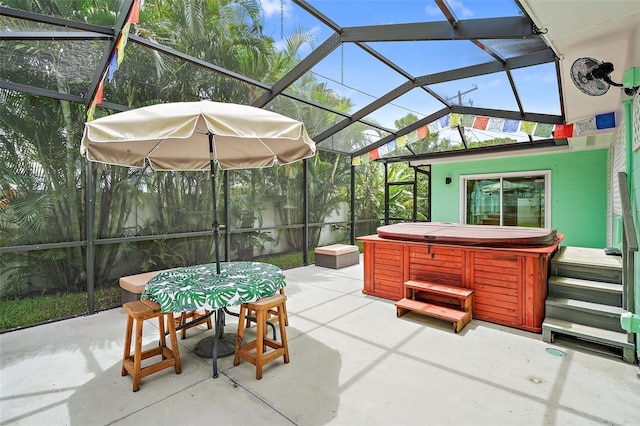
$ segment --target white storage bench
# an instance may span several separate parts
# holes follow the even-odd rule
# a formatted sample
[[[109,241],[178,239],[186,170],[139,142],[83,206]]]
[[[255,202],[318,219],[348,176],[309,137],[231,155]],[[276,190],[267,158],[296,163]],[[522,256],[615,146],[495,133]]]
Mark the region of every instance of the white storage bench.
[[[359,264],[360,253],[358,247],[354,245],[336,244],[327,246],[315,248],[315,262],[316,266],[326,267],[336,269],[342,268],[348,266]]]

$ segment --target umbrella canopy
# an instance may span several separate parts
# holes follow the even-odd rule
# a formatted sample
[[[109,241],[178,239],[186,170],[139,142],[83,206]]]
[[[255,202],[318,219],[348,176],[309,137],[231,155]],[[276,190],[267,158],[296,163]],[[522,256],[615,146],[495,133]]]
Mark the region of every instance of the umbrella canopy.
[[[316,149],[315,144],[307,133],[303,123],[271,111],[244,105],[222,103],[204,100],[197,102],[186,102],[159,104],[127,111],[100,118],[86,123],[81,148],[82,154],[92,161],[132,167],[145,167],[145,158],[154,170],[178,170],[183,171],[211,169],[211,153],[221,169],[235,169],[268,167],[277,164],[283,165],[314,156]],[[213,135],[213,143],[210,147],[210,135]]]
[[[257,168],[288,164],[314,155],[316,150],[315,144],[308,135],[302,123],[282,115],[255,107],[204,100],[199,102],[187,102],[159,104],[127,111],[86,122],[80,151],[91,161],[133,167],[144,167],[147,160],[154,170],[171,171],[186,171],[211,170],[214,223],[215,257],[218,274],[220,271],[220,263],[218,243],[220,225],[217,218],[217,201],[215,179],[215,161],[223,169]]]

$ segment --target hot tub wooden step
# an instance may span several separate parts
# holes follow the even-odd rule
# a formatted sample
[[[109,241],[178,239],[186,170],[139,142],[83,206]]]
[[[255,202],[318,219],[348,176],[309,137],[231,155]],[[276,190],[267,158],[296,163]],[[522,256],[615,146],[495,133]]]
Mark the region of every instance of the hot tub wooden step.
[[[409,280],[404,283],[405,293],[405,297],[412,299],[416,299],[416,292],[422,292],[422,296],[428,302],[432,301],[441,302],[446,304],[457,305],[464,311],[468,311],[472,308],[473,300],[473,290],[460,287],[456,287],[440,284],[414,280]]]
[[[460,332],[471,319],[471,311],[463,311],[438,305],[411,299],[404,298],[395,303],[397,310],[397,318],[411,311],[427,316],[445,320],[452,321],[455,332]]]

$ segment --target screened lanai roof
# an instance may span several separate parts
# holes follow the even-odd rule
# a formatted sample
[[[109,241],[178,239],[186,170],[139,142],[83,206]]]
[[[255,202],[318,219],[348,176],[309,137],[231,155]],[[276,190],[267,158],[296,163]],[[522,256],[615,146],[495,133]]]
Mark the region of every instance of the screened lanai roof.
[[[221,1],[209,17],[200,18],[187,6],[195,2],[170,2],[127,0],[97,2],[92,13],[83,15],[63,6],[73,2],[52,2],[47,14],[30,11],[31,2],[8,0],[0,8],[0,56],[0,88],[90,105],[100,86],[104,90],[94,115],[98,116],[154,103],[208,98],[218,101],[244,103],[273,110],[304,122],[319,149],[358,157],[374,152],[382,159],[417,159],[452,151],[471,152],[486,145],[532,148],[568,144],[565,137],[553,137],[554,126],[567,122],[558,53],[545,28],[530,15],[550,10],[556,2],[502,0],[480,1],[258,0],[261,27],[248,25],[246,2]],[[246,30],[247,39],[224,40],[209,23],[224,21]],[[159,17],[166,6],[181,8],[170,14],[185,21],[177,32],[164,31]],[[260,45],[251,36],[261,31]],[[123,57],[113,53],[124,46]],[[267,61],[261,52],[271,52]],[[139,19],[132,19],[139,9]]]

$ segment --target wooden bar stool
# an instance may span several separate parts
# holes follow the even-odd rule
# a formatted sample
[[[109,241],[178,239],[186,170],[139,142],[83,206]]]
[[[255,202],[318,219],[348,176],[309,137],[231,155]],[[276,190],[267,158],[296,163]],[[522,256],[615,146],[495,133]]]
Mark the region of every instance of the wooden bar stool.
[[[260,380],[262,377],[263,366],[268,363],[282,356],[285,363],[289,363],[289,355],[284,314],[286,307],[286,302],[287,298],[282,294],[265,297],[254,302],[246,303],[241,305],[234,359],[234,366],[239,365],[241,358],[256,366],[256,379]],[[244,322],[249,311],[255,312],[257,325],[256,332],[256,340],[249,342],[243,344],[243,339],[245,327]],[[277,315],[280,334],[280,341],[272,339],[267,336],[266,322],[270,311]],[[270,348],[274,350],[267,350]]]
[[[210,314],[210,310],[204,310],[204,313],[197,311],[182,312],[179,316],[174,318],[175,323],[177,327],[182,325],[181,334],[181,338],[186,340],[186,330],[192,327],[202,324],[207,324],[207,329],[212,329],[212,323],[211,316],[208,316],[207,319],[202,321],[203,322],[198,322],[200,319]],[[191,322],[186,320],[191,319]]]
[[[148,281],[161,273],[172,271],[173,269],[161,270],[148,272],[139,274],[121,277],[119,280],[122,296],[121,296],[123,304],[131,301],[140,300],[140,297]],[[204,314],[198,311],[183,312],[180,316],[176,317],[176,326],[184,326],[181,330],[181,335],[182,339],[186,339],[186,330],[194,326],[199,325],[198,320],[209,313],[206,309]],[[212,323],[209,316],[206,321],[208,329],[212,329]],[[187,322],[188,318],[192,320]]]
[[[123,308],[128,315],[121,374],[124,376],[128,374],[133,377],[133,392],[139,391],[141,378],[170,367],[174,367],[176,375],[181,373],[181,365],[174,319],[172,313],[162,313],[160,307],[157,303],[147,300],[139,300],[123,304]],[[158,317],[160,341],[160,346],[142,351],[142,334],[144,321]],[[149,365],[141,366],[142,360],[158,355],[163,356],[161,360]],[[136,334],[134,354],[131,356],[131,344],[134,319],[136,323]],[[167,323],[171,342],[171,348],[166,346],[165,325],[165,315],[167,319]]]
[[[272,309],[268,313],[267,320],[272,323],[278,322],[278,317],[276,311]],[[286,303],[283,308],[284,320],[284,324],[288,327],[288,316],[286,307]],[[248,329],[251,325],[251,320],[247,318],[246,321],[246,326]],[[251,316],[255,317],[255,312],[250,311],[247,313],[247,317]],[[279,294],[285,295],[284,288],[279,289]]]

